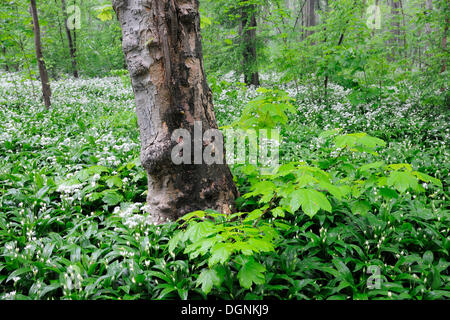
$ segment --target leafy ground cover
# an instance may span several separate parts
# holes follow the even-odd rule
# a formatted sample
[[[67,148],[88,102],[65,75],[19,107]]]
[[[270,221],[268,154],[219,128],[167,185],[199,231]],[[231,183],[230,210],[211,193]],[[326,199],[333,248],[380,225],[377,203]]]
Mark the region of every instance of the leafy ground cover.
[[[386,88],[374,100],[360,101],[357,93],[332,84],[326,101],[313,87],[271,85],[269,89],[257,90],[224,79],[211,79],[218,121],[222,125],[245,125],[245,116],[259,111],[263,102],[271,107],[268,117],[279,123],[282,131],[281,158],[283,165],[275,176],[262,177],[250,166],[234,166],[233,172],[241,193],[236,214],[230,218],[214,212],[198,212],[185,217],[185,222],[151,226],[145,204],[147,186],[145,174],[139,163],[139,138],[132,91],[124,75],[97,79],[64,79],[53,82],[53,107],[48,111],[35,99],[31,83],[10,74],[1,74],[0,89],[0,277],[0,299],[256,299],[267,298],[290,299],[441,299],[450,297],[448,250],[450,242],[448,204],[449,162],[449,111],[422,107],[412,89]]]

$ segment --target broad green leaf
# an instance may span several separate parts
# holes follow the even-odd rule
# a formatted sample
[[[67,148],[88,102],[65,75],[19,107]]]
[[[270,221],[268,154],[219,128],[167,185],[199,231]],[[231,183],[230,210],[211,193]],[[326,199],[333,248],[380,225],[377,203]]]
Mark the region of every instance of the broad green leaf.
[[[209,267],[211,267],[217,264],[218,263],[225,263],[229,258],[233,251],[230,244],[224,243],[218,243],[211,249],[210,254],[211,252],[211,257],[209,258],[208,263]]]
[[[189,226],[185,232],[184,239],[188,239],[192,241],[193,242],[195,242],[212,234],[215,232],[215,228],[214,224],[210,221],[206,221],[202,222],[192,222]]]
[[[394,190],[389,188],[381,188],[380,190],[380,194],[386,199],[397,199],[399,197],[398,193]]]
[[[257,262],[251,257],[239,270],[238,275],[239,282],[242,287],[246,289],[250,289],[253,283],[258,284],[265,284],[265,279],[264,272],[267,270],[264,266]]]
[[[244,222],[251,221],[258,219],[263,215],[263,211],[259,209],[256,209],[248,214],[248,215],[244,220]]]
[[[371,168],[372,169],[377,169],[381,168],[384,164],[384,162],[383,162],[379,161],[381,162],[376,162],[367,164],[362,166],[358,169],[361,172],[369,172]]]
[[[309,216],[312,217],[321,209],[329,212],[333,211],[330,203],[324,194],[315,190],[309,189],[300,189],[293,192],[291,196],[290,206],[291,212],[296,212],[301,205],[303,211]]]
[[[330,183],[326,182],[320,182],[319,184],[322,188],[326,189],[329,193],[339,200],[343,200],[341,199],[346,196],[350,191],[346,188],[342,188],[341,186],[335,186]]]
[[[363,216],[367,214],[371,209],[371,205],[370,202],[363,200],[359,200],[361,201],[356,201],[356,202],[352,204],[351,209],[353,214],[358,214]]]
[[[219,276],[215,270],[213,269],[203,269],[196,282],[198,287],[199,286],[201,285],[202,290],[205,294],[209,294],[210,293],[213,286],[220,286],[222,282]]]
[[[431,265],[434,259],[434,257],[433,252],[429,251],[426,251],[423,256],[423,260],[426,264]]]
[[[109,190],[105,190],[107,191],[102,192],[103,197],[102,199],[104,203],[110,206],[114,206],[118,204],[123,201],[123,196],[118,193],[114,191]]]
[[[15,270],[9,275],[6,281],[6,283],[13,279],[17,277],[18,278],[20,279],[21,278],[20,276],[31,271],[31,268],[29,267],[24,267]]]
[[[174,250],[178,245],[182,239],[183,238],[183,234],[181,231],[177,231],[171,238],[168,243],[168,248],[169,252],[174,252]]]
[[[249,246],[250,246],[257,252],[270,252],[274,251],[274,247],[273,243],[270,242],[263,239],[251,238],[248,242]]]
[[[410,188],[414,190],[418,190],[418,182],[416,177],[414,176],[409,172],[405,172],[393,171],[395,172],[391,172],[389,178],[388,176],[387,182],[388,186],[392,186],[393,187],[402,193],[409,189]]]
[[[106,181],[107,186],[110,188],[112,188],[114,186],[118,187],[116,188],[121,188],[123,184],[122,181],[122,179],[118,176],[115,176],[108,178]]]
[[[443,186],[442,182],[440,180],[423,173],[417,171],[413,171],[412,174],[422,181],[423,181],[427,183],[433,183],[433,184],[438,186],[438,187],[442,188]]]
[[[200,219],[205,217],[206,216],[206,212],[204,211],[194,211],[196,212],[192,212],[188,214],[187,214],[178,220],[183,220],[187,222],[192,219],[195,218],[200,218]]]

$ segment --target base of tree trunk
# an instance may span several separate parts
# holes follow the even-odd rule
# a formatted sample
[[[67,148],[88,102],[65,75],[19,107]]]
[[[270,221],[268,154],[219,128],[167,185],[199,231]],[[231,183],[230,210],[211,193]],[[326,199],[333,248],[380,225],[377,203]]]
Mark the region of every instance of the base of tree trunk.
[[[177,172],[160,176],[148,175],[148,196],[147,200],[148,208],[153,223],[158,225],[170,221],[174,221],[191,212],[208,209],[211,209],[222,213],[231,214],[234,210],[234,201],[237,195],[237,191],[232,181],[231,173],[222,166],[218,165],[205,168],[203,166],[187,165],[183,165],[178,168]]]

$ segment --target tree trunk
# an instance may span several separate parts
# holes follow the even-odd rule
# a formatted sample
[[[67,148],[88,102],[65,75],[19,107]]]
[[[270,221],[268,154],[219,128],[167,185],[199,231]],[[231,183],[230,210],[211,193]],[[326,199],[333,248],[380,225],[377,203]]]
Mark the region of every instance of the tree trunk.
[[[203,130],[217,128],[212,99],[212,93],[207,84],[204,71],[202,49],[200,35],[200,21],[198,0],[113,0],[113,6],[122,28],[123,48],[131,78],[135,96],[138,120],[141,134],[141,161],[148,174],[148,207],[155,224],[160,224],[170,220],[174,220],[190,212],[198,210],[211,209],[231,214],[237,193],[230,170],[226,164],[187,164],[175,165],[170,156],[176,144],[171,138],[175,130],[183,128],[191,134],[190,141],[179,138],[178,142],[192,145],[193,141],[198,141],[194,127],[194,122],[201,123]],[[194,158],[198,157],[213,141],[201,141],[199,151],[198,144],[194,144]],[[219,136],[217,141],[223,145],[223,137]]]
[[[430,16],[433,10],[433,4],[432,0],[426,0],[425,13]],[[430,23],[426,23],[425,28],[427,34],[431,34],[432,30],[431,29]]]
[[[402,0],[398,0],[400,10],[402,17],[402,23],[403,43],[403,47],[404,57],[407,58],[408,54],[408,46],[406,28],[406,17],[404,8]],[[399,32],[400,34],[400,29]]]
[[[305,12],[304,17],[305,15],[304,24],[306,29],[305,36],[307,37],[315,33],[311,30],[307,29],[316,25],[316,14],[315,12],[316,0],[306,0],[306,3],[304,8]]]
[[[7,50],[6,46],[3,46],[2,49],[3,55],[5,59],[5,63],[4,68],[5,66],[5,71],[9,72],[9,65],[7,55]]]
[[[62,24],[59,14],[58,15],[57,19],[58,23],[58,29],[59,35],[61,42],[61,46],[62,48],[65,47],[65,43],[64,38],[62,34]],[[55,5],[58,5],[58,0],[55,0]]]
[[[400,5],[399,0],[389,0],[389,4],[391,8],[391,17],[392,21],[391,24],[392,28],[391,29],[392,39],[390,42],[392,48],[391,49],[391,55],[387,56],[390,61],[393,61],[395,58],[397,50],[400,45],[400,23],[399,19],[400,9]]]
[[[31,11],[33,22],[34,35],[36,55],[39,70],[42,86],[42,90],[44,102],[46,107],[50,109],[51,103],[50,99],[51,97],[51,89],[49,84],[49,80],[47,71],[43,57],[42,52],[40,33],[40,29],[37,11],[36,4],[36,0],[30,0],[31,7]]]
[[[447,15],[445,19],[444,35],[443,33],[442,44],[442,48],[443,52],[446,52],[447,50],[447,36],[449,23],[449,19]],[[446,55],[443,56],[442,62],[441,73],[445,72],[447,69],[447,64]]]
[[[76,54],[76,48],[73,41],[70,29],[69,28],[67,23],[68,19],[66,8],[65,0],[61,0],[61,10],[62,8],[65,24],[65,28],[68,40],[69,50],[72,65],[72,69],[74,77],[77,78],[79,77],[77,65]]]
[[[240,32],[244,47],[243,52],[243,62],[244,80],[247,85],[252,85],[259,86],[260,84],[258,69],[257,58],[257,51],[256,30],[257,26],[256,13],[256,5],[249,5],[241,8],[241,19]]]

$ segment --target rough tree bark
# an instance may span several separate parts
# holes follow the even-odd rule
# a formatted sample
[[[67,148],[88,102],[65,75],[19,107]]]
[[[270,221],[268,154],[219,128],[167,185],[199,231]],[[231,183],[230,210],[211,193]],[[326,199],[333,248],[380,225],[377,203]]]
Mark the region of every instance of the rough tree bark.
[[[248,85],[252,85],[259,86],[260,84],[257,61],[257,54],[256,31],[257,26],[256,13],[256,5],[247,5],[241,8],[241,19],[240,32],[244,47],[243,52],[243,56],[244,82]]]
[[[49,84],[49,80],[47,71],[43,57],[41,44],[40,29],[37,11],[36,2],[35,0],[30,0],[31,8],[31,13],[33,21],[34,36],[35,44],[36,56],[41,80],[43,97],[46,108],[50,108],[51,104],[50,97],[51,99],[51,89]]]
[[[63,13],[65,24],[64,22],[67,38],[68,38],[69,52],[71,60],[72,65],[72,69],[74,77],[77,78],[79,77],[78,72],[76,56],[76,48],[73,41],[71,32],[68,26],[68,17],[66,9],[66,5],[65,0],[61,0],[61,8]]]
[[[177,219],[187,213],[198,210],[211,209],[231,214],[237,193],[230,170],[226,164],[176,165],[171,161],[171,152],[176,143],[171,140],[172,133],[177,129],[182,128],[187,130],[194,136],[194,122],[200,121],[204,130],[217,127],[212,100],[212,93],[207,84],[204,71],[200,31],[199,0],[113,0],[113,6],[122,28],[123,48],[131,78],[134,91],[141,137],[141,161],[148,174],[148,205],[155,224]],[[203,149],[212,142],[203,141]]]

